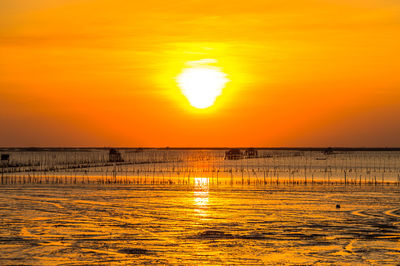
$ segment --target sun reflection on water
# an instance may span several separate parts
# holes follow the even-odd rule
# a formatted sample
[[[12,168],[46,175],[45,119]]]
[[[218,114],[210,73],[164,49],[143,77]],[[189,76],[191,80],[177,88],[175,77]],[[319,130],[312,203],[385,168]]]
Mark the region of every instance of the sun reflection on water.
[[[194,178],[194,187],[195,191],[208,191],[209,189],[209,178],[205,177],[198,177]]]
[[[209,200],[209,179],[207,178],[195,178],[194,181],[194,187],[193,196],[195,211],[197,215],[202,216],[202,217],[207,216],[207,211]]]

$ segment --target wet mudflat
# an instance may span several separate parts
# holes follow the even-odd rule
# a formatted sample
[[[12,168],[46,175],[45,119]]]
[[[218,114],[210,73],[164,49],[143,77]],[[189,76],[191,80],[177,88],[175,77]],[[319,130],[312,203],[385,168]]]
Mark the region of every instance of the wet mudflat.
[[[397,264],[400,256],[400,190],[398,186],[283,186],[224,186],[210,185],[206,178],[199,178],[191,185],[155,185],[99,186],[95,185],[81,186],[46,185],[28,186],[0,186],[0,265],[43,265],[60,264],[64,265],[99,264],[262,264],[304,264],[337,263],[350,264]]]

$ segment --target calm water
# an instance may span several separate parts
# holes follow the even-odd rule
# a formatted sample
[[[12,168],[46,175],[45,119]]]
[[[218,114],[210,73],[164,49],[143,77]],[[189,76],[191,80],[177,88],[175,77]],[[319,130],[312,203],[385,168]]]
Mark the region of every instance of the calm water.
[[[318,264],[322,263],[365,264],[397,264],[400,256],[400,190],[398,186],[283,186],[221,186],[211,185],[206,178],[197,178],[192,185],[180,185],[78,186],[46,185],[26,186],[14,185],[0,186],[0,264],[63,264],[67,265],[96,264],[166,263],[171,264]],[[340,204],[341,208],[337,209],[335,204]]]

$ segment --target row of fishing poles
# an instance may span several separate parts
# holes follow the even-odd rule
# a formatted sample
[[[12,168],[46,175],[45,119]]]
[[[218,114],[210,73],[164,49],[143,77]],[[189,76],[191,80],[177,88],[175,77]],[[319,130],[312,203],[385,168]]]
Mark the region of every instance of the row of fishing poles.
[[[284,182],[297,183],[332,182],[355,183],[385,183],[386,181],[399,182],[400,174],[400,154],[395,152],[383,154],[379,153],[348,153],[328,155],[324,155],[319,152],[305,152],[301,153],[281,152],[261,152],[257,158],[233,160],[226,160],[223,151],[190,151],[176,152],[152,150],[140,153],[125,153],[123,162],[108,162],[103,155],[100,161],[91,160],[96,157],[89,151],[89,159],[75,161],[70,159],[58,165],[53,163],[49,164],[41,163],[37,166],[30,166],[12,167],[2,164],[2,181],[5,175],[13,178],[17,176],[23,182],[32,183],[51,182],[40,179],[41,175],[48,179],[55,178],[80,176],[86,178],[99,179],[110,180],[109,178],[125,177],[131,179],[143,176],[163,177],[168,176],[172,178],[218,175],[222,178],[247,176],[248,180],[260,180],[259,176],[265,175],[262,183],[277,183]],[[50,152],[46,152],[44,156],[48,161]],[[66,152],[61,155],[70,158]],[[269,177],[267,182],[265,176]]]

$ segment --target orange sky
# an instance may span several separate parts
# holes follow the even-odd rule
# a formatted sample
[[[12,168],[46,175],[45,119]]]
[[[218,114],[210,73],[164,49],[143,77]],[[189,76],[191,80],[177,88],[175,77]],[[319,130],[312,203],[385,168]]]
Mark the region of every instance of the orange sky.
[[[400,146],[400,2],[392,0],[345,0],[231,1],[201,0],[193,1],[63,0],[0,0],[0,146],[253,146]],[[230,80],[213,107],[203,110],[192,108],[176,84],[176,77],[188,62],[203,59],[214,59]]]

